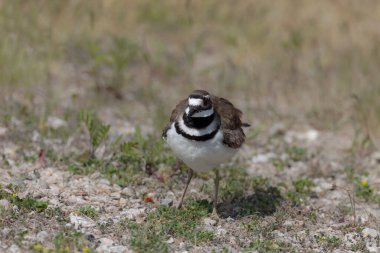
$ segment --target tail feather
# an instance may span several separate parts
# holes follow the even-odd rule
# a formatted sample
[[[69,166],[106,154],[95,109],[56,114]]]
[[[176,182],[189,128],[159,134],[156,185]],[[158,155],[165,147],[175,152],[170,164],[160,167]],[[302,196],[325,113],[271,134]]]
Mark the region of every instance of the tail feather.
[[[251,125],[247,123],[242,123],[242,127],[250,127]]]

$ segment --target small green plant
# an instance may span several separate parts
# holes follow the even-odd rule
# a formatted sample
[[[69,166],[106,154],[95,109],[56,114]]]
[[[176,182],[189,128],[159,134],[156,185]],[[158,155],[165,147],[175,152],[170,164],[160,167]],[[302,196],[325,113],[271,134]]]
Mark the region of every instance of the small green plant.
[[[306,149],[301,147],[295,146],[289,146],[285,148],[285,151],[288,155],[291,160],[296,161],[300,161],[305,158],[306,153]]]
[[[19,209],[24,210],[31,210],[35,211],[40,212],[44,211],[48,206],[48,202],[36,199],[29,196],[28,196],[24,198],[20,198],[14,190],[16,189],[11,185],[10,184],[7,188],[3,189],[0,186],[0,199],[6,199],[12,203],[12,204],[17,206]]]
[[[293,189],[289,189],[287,193],[287,197],[294,203],[292,204],[298,205],[305,201],[307,196],[311,193],[311,189],[314,185],[314,183],[311,179],[305,178],[301,178],[294,180],[292,183]]]
[[[349,181],[353,183],[355,196],[366,201],[371,201],[376,203],[380,205],[380,194],[377,193],[375,187],[369,184],[367,180],[361,178],[366,177],[368,177],[368,173],[363,173],[363,175],[359,176],[360,175],[355,175],[355,171],[353,167],[348,165],[345,169],[346,174]]]
[[[29,233],[28,230],[23,230],[19,231],[16,235],[16,236],[14,240],[16,244],[20,247],[21,247],[24,240],[24,237]]]
[[[88,241],[85,240],[84,235],[83,233],[77,231],[73,231],[69,230],[70,231],[64,231],[57,234],[54,238],[54,245],[55,247],[54,252],[76,252],[80,250],[81,251],[94,252],[94,250],[89,248]]]
[[[255,250],[261,253],[271,253],[284,252],[284,251],[288,252],[291,250],[291,246],[283,242],[278,242],[274,240],[268,239],[257,239],[255,240],[250,242],[248,248],[251,250]]]
[[[82,111],[79,115],[80,120],[85,126],[89,135],[90,143],[90,153],[89,160],[94,159],[95,157],[95,153],[97,149],[102,142],[108,138],[108,133],[110,129],[110,125],[105,124],[92,113],[91,113],[87,111]]]
[[[175,160],[174,156],[168,151],[162,139],[151,136],[143,137],[140,129],[137,129],[132,139],[122,142],[122,136],[117,137],[108,147],[106,152],[111,153],[110,159],[104,160],[99,160],[94,158],[90,159],[85,153],[83,159],[79,157],[80,162],[75,162],[68,166],[68,170],[69,170],[76,174],[88,174],[99,170],[111,182],[123,186],[129,183],[134,182],[139,178],[139,175],[144,172],[150,175],[157,171],[161,164],[173,164]]]
[[[315,185],[313,181],[311,179],[307,178],[299,178],[301,179],[294,180],[292,183],[296,191],[303,194],[306,194],[311,192],[311,188]]]
[[[158,208],[153,212],[148,215],[146,223],[142,224],[138,224],[133,222],[129,223],[128,227],[132,234],[131,245],[136,252],[168,252],[168,247],[165,241],[170,237],[185,239],[190,241],[196,244],[213,240],[213,232],[205,231],[200,228],[201,218],[207,216],[211,210],[211,205],[206,201],[196,201],[192,200],[187,202],[183,209],[179,209],[163,206]]]
[[[341,245],[342,241],[341,239],[335,236],[331,236],[320,234],[318,235],[316,235],[315,238],[318,243],[323,245],[325,249],[332,250],[339,247]]]
[[[175,160],[174,156],[168,151],[162,139],[151,136],[143,137],[140,129],[137,129],[135,134],[131,140],[121,143],[118,150],[116,150],[113,159],[116,163],[108,163],[101,171],[111,182],[119,184],[121,187],[136,180],[139,175],[143,172],[147,173],[149,175],[157,171],[161,164],[173,164]]]
[[[365,200],[366,201],[371,201],[380,205],[380,194],[377,193],[374,186],[372,186],[365,180],[361,180],[358,178],[357,177],[354,181],[355,189],[355,195],[360,198]]]
[[[141,253],[145,252],[149,253],[160,252],[164,253],[168,252],[168,246],[161,235],[154,231],[150,231],[148,226],[142,226],[136,223],[130,223],[128,226],[132,237],[130,243],[131,247],[137,252]]]
[[[86,239],[83,233],[76,231],[74,231],[68,228],[64,228],[62,231],[54,235],[53,241],[54,247],[44,245],[39,243],[36,243],[30,246],[31,252],[38,253],[44,253],[67,252],[75,252],[94,253],[95,250]]]
[[[251,177],[251,185],[253,189],[265,189],[269,187],[270,186],[268,178],[266,178],[261,176]]]
[[[239,167],[233,166],[232,167],[222,168],[220,172],[222,178],[226,178],[229,180],[222,180],[219,190],[219,196],[222,201],[231,200],[239,196],[242,196],[245,190],[250,187],[250,183],[247,176],[247,172],[243,169]],[[206,185],[204,190],[211,194],[213,191],[212,185]]]
[[[97,217],[98,216],[98,212],[97,211],[94,207],[87,205],[86,206],[82,206],[78,208],[78,213],[79,213],[93,219]]]
[[[37,160],[37,156],[35,155],[24,155],[23,159],[24,159],[25,162],[33,163]]]
[[[286,168],[287,162],[279,158],[273,158],[272,161],[273,166],[275,167],[278,172],[280,172],[284,171],[285,166]]]
[[[250,216],[248,221],[245,221],[241,223],[241,225],[244,229],[250,233],[253,233],[254,235],[258,235],[262,232],[262,228],[260,225],[262,221],[262,217],[254,214],[254,215]]]

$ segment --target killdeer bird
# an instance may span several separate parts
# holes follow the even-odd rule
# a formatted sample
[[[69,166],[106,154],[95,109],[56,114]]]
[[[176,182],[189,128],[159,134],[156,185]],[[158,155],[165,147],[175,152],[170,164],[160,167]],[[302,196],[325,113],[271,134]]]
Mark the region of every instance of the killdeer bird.
[[[190,168],[186,185],[179,203],[176,207],[181,207],[189,184],[193,175],[193,171],[202,172],[215,169],[213,209],[213,215],[217,215],[216,211],[219,181],[219,171],[217,167],[231,158],[243,144],[245,137],[242,127],[250,125],[241,122],[242,111],[234,107],[232,103],[225,99],[214,96],[203,90],[194,90],[187,98],[181,101],[174,109],[171,114],[170,121],[164,129],[162,135],[176,156],[184,162]]]

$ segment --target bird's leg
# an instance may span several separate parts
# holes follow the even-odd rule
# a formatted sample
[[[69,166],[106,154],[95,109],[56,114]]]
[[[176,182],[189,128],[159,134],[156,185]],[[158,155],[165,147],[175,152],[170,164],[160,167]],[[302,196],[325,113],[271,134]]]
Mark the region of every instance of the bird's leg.
[[[178,209],[182,207],[182,205],[187,189],[190,182],[192,178],[193,174],[193,170],[191,169],[189,169],[188,177],[186,185],[181,198],[180,201],[177,206]]]
[[[214,194],[213,207],[212,216],[216,218],[218,218],[217,209],[218,192],[219,184],[219,170],[217,169],[215,169],[215,173],[214,186]]]

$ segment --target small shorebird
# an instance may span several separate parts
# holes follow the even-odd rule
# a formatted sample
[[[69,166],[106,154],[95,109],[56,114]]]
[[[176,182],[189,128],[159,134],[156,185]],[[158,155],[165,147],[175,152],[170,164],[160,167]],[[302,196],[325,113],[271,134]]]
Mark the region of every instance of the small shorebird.
[[[228,161],[237,151],[242,145],[245,139],[245,135],[242,128],[249,125],[241,121],[242,112],[238,109],[234,107],[232,103],[225,99],[214,96],[203,90],[194,90],[187,98],[181,101],[174,109],[171,114],[170,121],[164,129],[162,135],[176,156],[184,162],[190,168],[186,185],[179,203],[176,207],[181,207],[189,184],[193,175],[193,171],[200,172],[207,171],[211,169],[215,169],[213,209],[213,215],[217,215],[216,211],[218,194],[219,178],[219,171],[217,168],[220,164]]]

